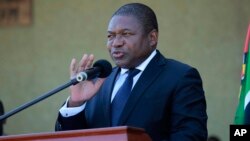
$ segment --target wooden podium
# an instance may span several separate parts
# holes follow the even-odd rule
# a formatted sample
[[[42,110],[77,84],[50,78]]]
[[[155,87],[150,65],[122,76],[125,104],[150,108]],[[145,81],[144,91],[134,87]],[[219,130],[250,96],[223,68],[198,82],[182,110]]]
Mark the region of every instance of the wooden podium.
[[[0,141],[30,141],[34,140],[39,141],[151,141],[150,137],[145,133],[143,129],[125,126],[120,126],[120,127],[100,128],[90,129],[80,130],[62,131],[58,132],[40,133],[36,133],[26,134],[16,135],[4,136],[0,137]]]

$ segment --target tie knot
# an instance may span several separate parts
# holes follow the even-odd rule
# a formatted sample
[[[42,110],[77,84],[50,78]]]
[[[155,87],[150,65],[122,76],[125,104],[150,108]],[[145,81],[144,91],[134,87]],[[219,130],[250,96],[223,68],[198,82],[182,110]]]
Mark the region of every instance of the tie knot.
[[[128,77],[131,78],[132,78],[140,72],[140,70],[134,68],[130,68],[132,69],[129,69],[128,73]]]

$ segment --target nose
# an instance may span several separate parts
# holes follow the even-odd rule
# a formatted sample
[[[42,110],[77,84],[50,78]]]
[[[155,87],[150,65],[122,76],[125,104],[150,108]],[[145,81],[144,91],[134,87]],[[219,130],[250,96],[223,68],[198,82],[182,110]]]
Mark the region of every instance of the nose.
[[[124,38],[123,40],[122,36],[118,35],[114,38],[113,42],[112,46],[113,44],[113,47],[120,47],[124,45]]]

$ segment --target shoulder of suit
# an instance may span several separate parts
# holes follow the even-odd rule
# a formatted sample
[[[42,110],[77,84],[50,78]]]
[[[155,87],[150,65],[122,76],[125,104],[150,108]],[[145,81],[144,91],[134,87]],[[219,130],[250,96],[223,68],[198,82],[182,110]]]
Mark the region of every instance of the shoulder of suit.
[[[171,68],[175,70],[176,71],[184,71],[184,72],[195,69],[195,70],[197,69],[192,66],[183,62],[173,59],[167,58],[165,58],[165,62],[166,66],[165,64],[166,69],[171,69]]]

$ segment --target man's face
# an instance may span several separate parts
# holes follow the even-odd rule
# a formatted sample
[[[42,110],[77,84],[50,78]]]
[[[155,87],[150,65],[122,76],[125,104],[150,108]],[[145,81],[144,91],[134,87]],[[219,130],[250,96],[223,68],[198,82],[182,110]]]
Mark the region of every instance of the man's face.
[[[111,57],[116,64],[117,66],[125,68],[132,68],[137,66],[145,60],[150,54],[152,50],[152,47],[150,47],[149,38],[150,40],[149,36],[144,34],[142,26],[136,18],[132,16],[123,16],[115,15],[117,16],[113,16],[109,23],[108,29],[107,42],[107,47],[111,56]]]

